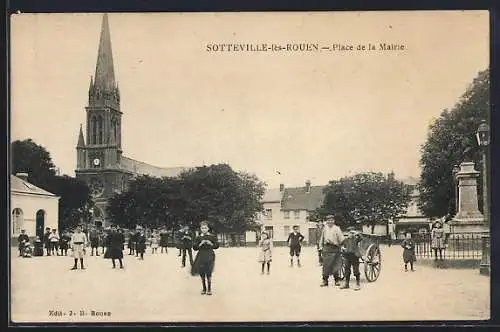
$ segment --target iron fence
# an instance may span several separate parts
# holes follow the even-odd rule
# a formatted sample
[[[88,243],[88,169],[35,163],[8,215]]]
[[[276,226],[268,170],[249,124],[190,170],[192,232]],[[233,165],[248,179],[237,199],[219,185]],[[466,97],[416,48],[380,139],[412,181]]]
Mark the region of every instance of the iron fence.
[[[474,232],[468,233],[450,233],[446,235],[445,246],[442,250],[443,259],[481,259],[483,248],[482,237],[488,233]],[[415,243],[415,253],[417,257],[424,258],[432,258],[439,257],[439,251],[436,252],[432,247],[432,239],[431,234],[420,234],[412,234],[412,238]]]

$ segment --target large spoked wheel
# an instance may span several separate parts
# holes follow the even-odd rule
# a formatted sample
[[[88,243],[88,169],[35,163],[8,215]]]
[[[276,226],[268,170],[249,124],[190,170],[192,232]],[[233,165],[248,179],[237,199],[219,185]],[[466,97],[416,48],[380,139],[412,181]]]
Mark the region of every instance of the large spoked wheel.
[[[364,270],[365,276],[368,282],[373,282],[377,280],[380,274],[381,270],[381,252],[379,247],[373,244],[368,248],[366,257],[364,261]]]
[[[343,280],[345,279],[346,271],[346,260],[344,256],[342,255],[341,254],[340,265],[339,276],[341,280]]]

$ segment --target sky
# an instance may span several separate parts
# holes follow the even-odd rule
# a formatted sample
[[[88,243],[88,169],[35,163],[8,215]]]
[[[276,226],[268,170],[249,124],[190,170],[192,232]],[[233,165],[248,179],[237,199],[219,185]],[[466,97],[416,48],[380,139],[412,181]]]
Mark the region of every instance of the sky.
[[[421,12],[254,13],[189,13],[109,14],[115,73],[121,93],[122,129],[122,145],[125,156],[163,167],[190,167],[222,162],[229,163],[234,169],[254,173],[272,188],[282,183],[288,186],[301,186],[308,179],[315,185],[325,185],[330,180],[364,171],[395,172],[398,178],[419,177],[420,147],[425,141],[430,123],[446,108],[452,108],[479,71],[489,67],[489,19],[487,11]],[[79,125],[84,124],[90,77],[94,75],[102,14],[23,14],[11,16],[11,140],[31,138],[49,151],[56,166],[65,174],[74,176]],[[231,43],[260,44],[316,43],[321,46],[334,44],[353,45],[383,43],[404,45],[406,49],[397,51],[271,52],[207,52],[207,44]]]

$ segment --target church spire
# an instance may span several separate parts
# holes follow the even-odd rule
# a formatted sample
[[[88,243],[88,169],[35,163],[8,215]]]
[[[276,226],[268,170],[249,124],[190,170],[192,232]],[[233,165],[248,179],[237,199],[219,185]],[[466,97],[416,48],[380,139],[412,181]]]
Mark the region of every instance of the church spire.
[[[112,92],[116,86],[115,81],[113,59],[111,43],[110,32],[107,13],[104,13],[102,21],[100,38],[98,50],[98,54],[95,73],[94,80],[94,88],[102,91],[108,92]]]
[[[84,148],[85,146],[84,138],[83,133],[82,126],[80,123],[80,129],[78,139],[77,148]]]

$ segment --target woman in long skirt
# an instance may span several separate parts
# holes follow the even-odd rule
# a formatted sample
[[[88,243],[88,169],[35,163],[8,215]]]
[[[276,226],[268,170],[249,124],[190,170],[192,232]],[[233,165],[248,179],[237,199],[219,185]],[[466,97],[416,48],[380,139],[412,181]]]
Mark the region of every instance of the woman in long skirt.
[[[194,241],[193,248],[197,253],[191,271],[191,275],[200,275],[202,283],[202,295],[212,295],[212,290],[211,283],[215,260],[215,254],[214,250],[220,247],[216,236],[210,233],[209,232],[208,222],[200,222],[200,234]]]

